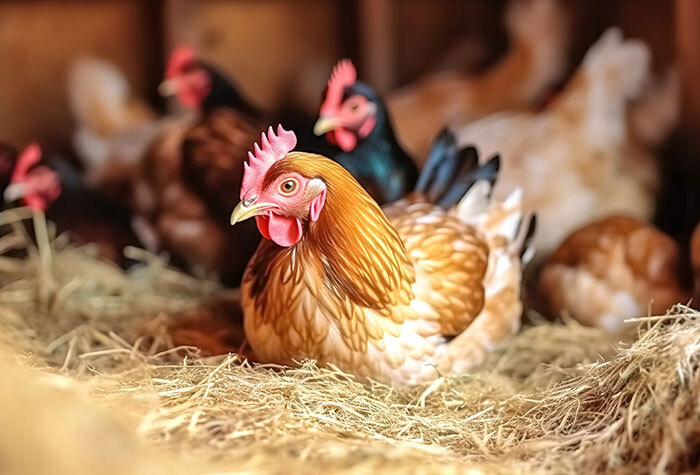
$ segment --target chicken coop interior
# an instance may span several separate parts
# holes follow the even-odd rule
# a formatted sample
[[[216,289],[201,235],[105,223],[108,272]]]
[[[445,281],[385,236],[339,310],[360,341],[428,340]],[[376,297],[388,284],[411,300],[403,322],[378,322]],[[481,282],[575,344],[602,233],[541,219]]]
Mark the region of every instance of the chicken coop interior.
[[[0,387],[0,472],[14,475],[67,474],[382,473],[577,474],[697,473],[700,455],[700,1],[687,0],[0,0]]]

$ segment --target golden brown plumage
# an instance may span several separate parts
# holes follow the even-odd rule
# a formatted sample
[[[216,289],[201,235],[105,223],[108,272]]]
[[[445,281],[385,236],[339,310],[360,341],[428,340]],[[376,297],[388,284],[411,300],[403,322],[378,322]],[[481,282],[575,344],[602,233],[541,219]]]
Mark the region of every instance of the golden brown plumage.
[[[549,259],[542,271],[540,279],[540,293],[552,313],[556,315],[566,312],[583,324],[615,330],[619,329],[626,319],[651,314],[662,314],[675,303],[687,303],[690,295],[680,276],[682,266],[678,245],[668,236],[646,222],[633,218],[621,216],[613,216],[589,224],[572,233]]]
[[[520,325],[520,212],[518,193],[504,203],[488,203],[489,182],[476,183],[455,209],[445,210],[415,195],[381,209],[345,169],[323,156],[294,152],[274,163],[264,177],[263,190],[291,172],[309,180],[322,179],[327,193],[324,206],[315,222],[298,206],[292,212],[303,224],[303,237],[295,244],[284,248],[269,240],[263,240],[245,272],[242,288],[246,335],[257,356],[263,361],[290,364],[305,358],[314,358],[321,364],[331,363],[359,376],[401,384],[432,380],[442,374],[462,372],[480,362],[491,347],[513,333]]]

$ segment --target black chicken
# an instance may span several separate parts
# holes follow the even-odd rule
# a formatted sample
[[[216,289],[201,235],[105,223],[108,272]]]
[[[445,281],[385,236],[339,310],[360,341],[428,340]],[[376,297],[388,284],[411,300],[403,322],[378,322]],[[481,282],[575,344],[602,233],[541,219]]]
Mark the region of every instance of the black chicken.
[[[129,263],[122,252],[126,246],[136,246],[140,244],[131,227],[131,214],[123,204],[88,186],[79,172],[65,160],[55,157],[42,160],[39,145],[31,144],[19,156],[12,147],[0,144],[0,185],[4,191],[5,203],[21,201],[28,206],[46,213],[47,219],[54,222],[59,233],[67,233],[73,242],[80,245],[90,243],[96,244],[100,256],[123,266]]]
[[[402,198],[413,189],[418,177],[418,171],[414,161],[403,149],[396,138],[389,115],[382,99],[369,85],[358,81],[355,68],[349,60],[341,60],[332,72],[320,111],[320,116],[314,127],[314,133],[320,136],[325,134],[327,141],[338,147],[332,157],[352,174],[381,205]]]

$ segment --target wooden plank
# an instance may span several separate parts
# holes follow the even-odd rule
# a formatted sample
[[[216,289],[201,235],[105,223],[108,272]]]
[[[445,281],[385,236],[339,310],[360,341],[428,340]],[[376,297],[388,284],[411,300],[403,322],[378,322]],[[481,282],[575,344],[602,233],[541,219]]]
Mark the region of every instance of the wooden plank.
[[[41,142],[47,150],[70,152],[70,138],[73,126],[68,109],[66,94],[66,76],[71,62],[81,55],[93,55],[113,61],[127,76],[136,94],[144,95],[155,91],[155,77],[158,73],[158,63],[153,61],[159,39],[153,36],[153,22],[156,14],[152,3],[135,0],[103,0],[95,3],[78,0],[49,1],[38,0],[34,1],[0,2],[0,54],[2,69],[0,76],[0,139],[21,147],[33,139]]]
[[[396,65],[394,12],[395,8],[394,0],[359,0],[359,23],[358,27],[360,32],[361,75],[381,94],[391,90],[396,84]]]
[[[223,70],[235,80],[240,88],[254,103],[266,108],[274,108],[282,104],[298,106],[313,114],[317,113],[322,93],[333,65],[337,62],[342,52],[337,4],[326,0],[302,0],[230,1],[207,0],[199,2],[198,15],[201,38],[199,50],[204,58]]]
[[[683,123],[685,131],[696,138],[692,141],[695,151],[700,150],[700,144],[697,140],[700,129],[700,89],[698,85],[700,81],[700,2],[696,0],[676,0],[676,28],[679,66],[681,70],[682,84]]]
[[[197,3],[193,0],[162,0],[163,44],[166,56],[175,48],[181,45],[185,45],[198,46],[199,40],[199,33],[197,11]]]

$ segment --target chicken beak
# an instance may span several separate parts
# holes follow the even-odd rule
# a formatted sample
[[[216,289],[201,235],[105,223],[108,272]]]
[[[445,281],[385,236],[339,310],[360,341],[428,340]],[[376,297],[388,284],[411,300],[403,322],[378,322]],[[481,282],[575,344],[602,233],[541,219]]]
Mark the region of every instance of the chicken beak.
[[[24,197],[25,193],[25,186],[21,183],[15,183],[7,186],[4,192],[3,197],[6,202],[10,203],[20,199]]]
[[[161,96],[168,97],[176,95],[178,92],[178,88],[179,84],[177,79],[167,79],[162,81],[158,87],[158,91]]]
[[[317,136],[320,136],[337,128],[340,126],[340,120],[335,117],[320,117],[316,122],[313,129],[313,133]]]
[[[252,203],[247,206],[245,201],[241,201],[234,209],[230,218],[230,224],[232,225],[263,213],[263,212],[276,206],[276,205],[268,203]]]

